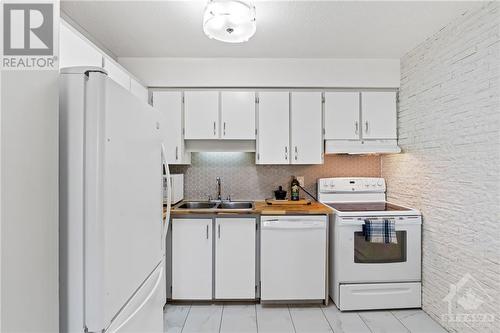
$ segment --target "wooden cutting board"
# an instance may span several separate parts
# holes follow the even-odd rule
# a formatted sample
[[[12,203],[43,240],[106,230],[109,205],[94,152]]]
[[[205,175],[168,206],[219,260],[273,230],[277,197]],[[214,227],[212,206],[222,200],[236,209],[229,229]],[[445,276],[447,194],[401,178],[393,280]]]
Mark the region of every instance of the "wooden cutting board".
[[[311,204],[311,200],[307,199],[300,199],[296,201],[288,200],[290,199],[282,200],[270,199],[266,199],[266,203],[269,205],[309,205]]]

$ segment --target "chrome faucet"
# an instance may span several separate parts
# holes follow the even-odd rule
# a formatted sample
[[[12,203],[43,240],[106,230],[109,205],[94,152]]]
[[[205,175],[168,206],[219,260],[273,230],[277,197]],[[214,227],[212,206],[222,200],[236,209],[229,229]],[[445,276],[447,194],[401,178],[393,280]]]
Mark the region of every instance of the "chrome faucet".
[[[221,178],[219,177],[216,178],[217,190],[217,200],[221,201],[222,198],[221,193]]]

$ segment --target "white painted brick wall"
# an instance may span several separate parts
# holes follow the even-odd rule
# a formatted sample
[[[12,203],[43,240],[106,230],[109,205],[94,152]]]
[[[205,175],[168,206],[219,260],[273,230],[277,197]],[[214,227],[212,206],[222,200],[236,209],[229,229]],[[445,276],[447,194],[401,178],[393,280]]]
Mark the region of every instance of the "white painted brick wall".
[[[483,3],[481,9],[466,13],[452,22],[402,58],[401,66],[400,108],[398,117],[399,129],[399,142],[404,154],[390,155],[382,157],[382,173],[388,182],[388,199],[421,209],[424,217],[423,232],[423,309],[450,331],[465,332],[500,332],[500,102],[500,45],[499,2]],[[442,314],[447,314],[448,306],[442,299],[448,294],[450,283],[456,283],[465,273],[471,273],[478,283],[468,283],[460,292],[469,289],[485,302],[475,310],[465,310],[454,301],[451,309],[456,313],[494,313],[497,319],[492,323],[451,323],[442,319]]]

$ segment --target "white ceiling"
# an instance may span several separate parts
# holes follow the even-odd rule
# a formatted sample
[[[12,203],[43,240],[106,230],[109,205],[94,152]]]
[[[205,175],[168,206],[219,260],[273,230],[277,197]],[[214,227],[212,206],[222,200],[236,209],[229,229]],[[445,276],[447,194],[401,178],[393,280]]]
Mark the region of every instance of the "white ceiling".
[[[206,0],[196,1],[62,1],[61,9],[92,36],[118,57],[244,57],[285,58],[399,58],[456,17],[481,4],[477,2],[449,1],[436,2],[430,1],[402,1],[256,1],[257,15],[257,33],[249,42],[242,44],[228,44],[208,39],[202,31],[202,17]]]

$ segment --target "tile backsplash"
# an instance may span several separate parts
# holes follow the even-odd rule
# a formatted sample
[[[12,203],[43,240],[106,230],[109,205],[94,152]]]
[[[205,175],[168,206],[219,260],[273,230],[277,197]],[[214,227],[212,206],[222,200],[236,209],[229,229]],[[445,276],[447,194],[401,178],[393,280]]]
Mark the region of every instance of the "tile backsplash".
[[[380,156],[372,155],[359,156],[355,155],[325,155],[325,162],[321,165],[255,165],[255,153],[192,153],[192,164],[184,166],[170,166],[171,173],[181,173],[185,175],[184,195],[185,199],[196,200],[206,200],[209,195],[216,197],[216,177],[221,177],[222,183],[222,195],[225,199],[229,194],[233,200],[258,200],[272,197],[275,189],[280,185],[290,194],[290,188],[291,176],[305,176],[305,188],[311,193],[316,195],[316,182],[318,178],[359,176],[368,177],[380,177],[381,169]],[[302,190],[301,196],[305,196]]]

